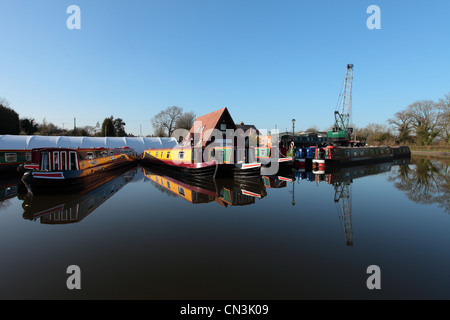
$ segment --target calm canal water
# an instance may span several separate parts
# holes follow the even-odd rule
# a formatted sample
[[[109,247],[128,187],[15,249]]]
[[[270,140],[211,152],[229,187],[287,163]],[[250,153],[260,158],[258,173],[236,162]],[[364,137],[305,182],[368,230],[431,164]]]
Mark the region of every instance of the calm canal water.
[[[450,299],[450,178],[449,159],[431,159],[413,156],[409,161],[351,168],[332,173],[319,174],[300,172],[290,175],[241,181],[188,181],[145,167],[139,166],[112,176],[99,188],[75,195],[26,197],[13,179],[1,179],[0,195],[0,299],[293,299]],[[69,290],[66,285],[69,265],[78,265],[81,271],[81,290]],[[366,283],[368,278],[367,268],[372,265],[379,265],[381,290],[369,290]]]

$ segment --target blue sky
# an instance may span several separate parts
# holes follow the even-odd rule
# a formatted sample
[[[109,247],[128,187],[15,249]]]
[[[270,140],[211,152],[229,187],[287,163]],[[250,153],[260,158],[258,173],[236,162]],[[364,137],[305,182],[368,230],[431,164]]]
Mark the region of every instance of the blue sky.
[[[26,0],[0,0],[0,96],[8,100],[21,117],[31,117],[42,123],[43,119],[71,129],[75,117],[78,126],[93,125],[111,115],[122,118],[126,123],[126,131],[138,135],[142,126],[142,135],[152,134],[151,117],[167,107],[176,105],[199,116],[226,106],[235,121],[255,124],[258,128],[292,130],[291,118],[296,118],[296,130],[305,129],[314,125],[323,130],[331,125],[348,63],[354,63],[353,100],[353,123],[359,128],[371,123],[386,124],[386,120],[416,100],[427,99],[437,100],[450,92],[450,0],[425,1],[339,0],[308,1],[218,0],[104,1]],[[66,25],[68,5],[77,4],[81,10],[81,30],[69,30]],[[373,4],[381,8],[381,30],[370,30],[365,26],[370,14],[366,13],[367,7]]]

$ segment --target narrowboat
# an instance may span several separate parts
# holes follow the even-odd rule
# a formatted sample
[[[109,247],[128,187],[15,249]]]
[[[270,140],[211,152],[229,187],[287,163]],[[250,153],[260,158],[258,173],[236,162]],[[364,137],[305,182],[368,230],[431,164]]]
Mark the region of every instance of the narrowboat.
[[[216,177],[229,178],[235,177],[233,178],[259,177],[261,172],[261,163],[257,161],[256,157],[250,148],[243,148],[227,146],[215,146],[217,147],[212,147],[214,156],[219,165],[219,171]]]
[[[293,143],[291,144],[289,150],[282,146],[281,148],[273,144],[270,136],[260,136],[259,141],[259,147],[254,147],[255,155],[256,159],[262,164],[262,168],[261,172],[265,175],[276,175],[280,171],[284,171],[292,169],[294,162],[293,158],[294,154],[293,153],[294,147]]]
[[[144,151],[141,160],[145,163],[161,166],[167,169],[175,170],[180,173],[201,177],[241,177],[259,175],[261,164],[256,162],[235,161],[237,154],[232,147],[212,147],[198,148],[182,146],[178,146],[170,149],[157,149],[151,148]]]
[[[175,147],[171,148],[161,148],[163,149],[152,148],[146,149],[141,156],[141,161],[145,164],[155,165],[167,170],[174,170],[183,174],[195,175],[201,177],[212,177],[217,171],[217,163],[214,156],[214,150],[209,150],[209,152],[203,152],[203,148],[181,147]]]
[[[312,161],[313,167],[321,169],[330,166],[341,166],[366,163],[392,161],[394,158],[393,148],[388,146],[374,147],[340,147],[329,146],[325,147],[319,147],[316,149],[315,156]],[[407,147],[398,151],[400,152],[406,152],[410,149]]]
[[[23,175],[22,180],[31,193],[36,193],[55,192],[59,191],[63,192],[67,189],[71,190],[85,187],[90,184],[100,181],[104,178],[104,174],[116,169],[131,165],[136,163],[136,154],[134,150],[128,147],[118,148],[40,148],[32,150],[32,159],[31,163],[25,165],[25,169],[29,170]]]
[[[11,173],[17,173],[19,166],[31,161],[32,155],[32,150],[8,150],[4,149],[0,151],[0,174]]]
[[[391,147],[392,149],[394,159],[407,158],[411,156],[411,152],[409,147],[407,146],[394,146],[396,147]]]

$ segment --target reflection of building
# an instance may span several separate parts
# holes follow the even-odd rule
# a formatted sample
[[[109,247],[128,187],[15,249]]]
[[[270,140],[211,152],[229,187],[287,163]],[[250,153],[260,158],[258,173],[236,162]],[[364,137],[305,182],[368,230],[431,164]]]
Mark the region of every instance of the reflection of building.
[[[46,224],[63,224],[76,223],[82,220],[132,180],[136,172],[135,168],[131,169],[127,168],[107,175],[100,186],[97,185],[91,189],[87,189],[82,192],[76,194],[48,195],[34,195],[31,199],[27,198],[23,204],[24,212],[23,216],[25,219],[34,220],[39,218],[41,223]]]

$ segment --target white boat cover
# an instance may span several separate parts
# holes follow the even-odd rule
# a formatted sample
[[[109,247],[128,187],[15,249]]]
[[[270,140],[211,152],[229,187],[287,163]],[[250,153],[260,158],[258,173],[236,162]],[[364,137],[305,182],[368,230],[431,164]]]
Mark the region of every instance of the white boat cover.
[[[0,150],[30,150],[34,148],[58,147],[65,148],[94,148],[98,147],[113,148],[130,147],[139,155],[149,148],[172,148],[176,146],[177,142],[175,138],[143,137],[101,137],[55,136],[44,136],[34,135],[30,136],[24,135],[0,135]]]

